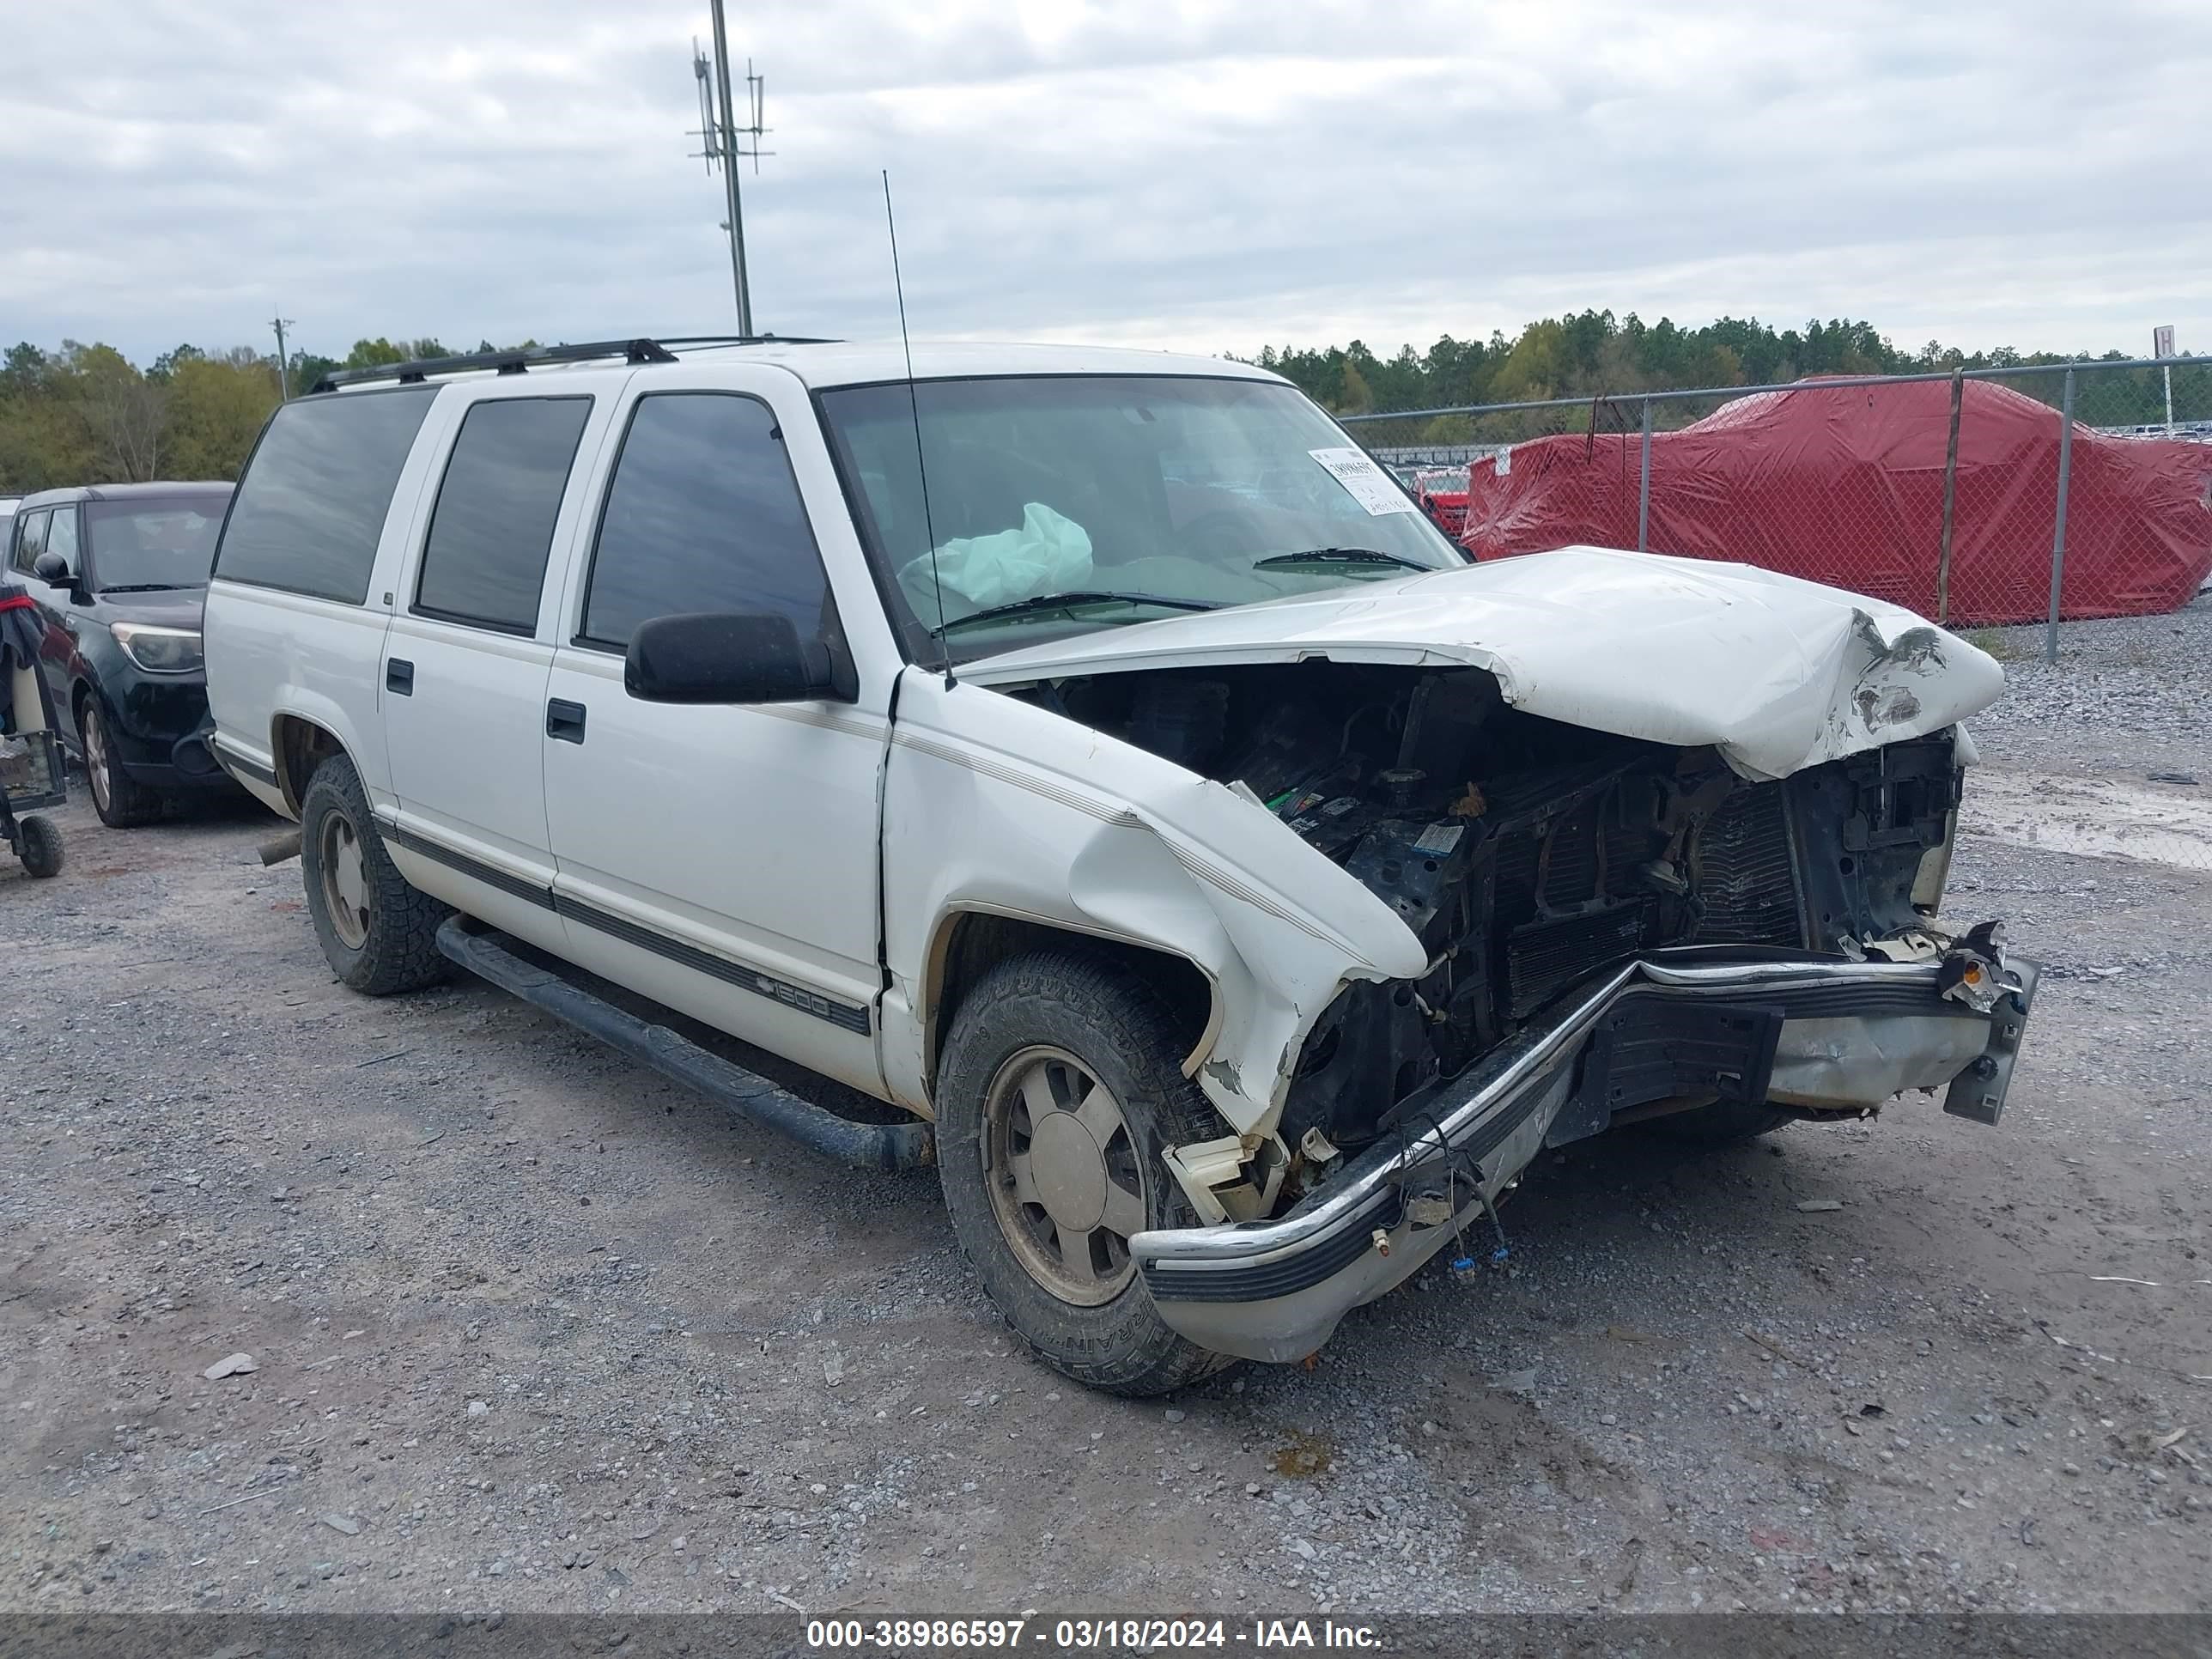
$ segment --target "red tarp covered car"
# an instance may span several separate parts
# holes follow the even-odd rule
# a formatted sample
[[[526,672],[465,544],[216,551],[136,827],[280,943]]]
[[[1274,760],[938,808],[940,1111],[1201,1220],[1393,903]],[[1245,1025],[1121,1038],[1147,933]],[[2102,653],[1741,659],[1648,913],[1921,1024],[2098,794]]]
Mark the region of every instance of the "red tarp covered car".
[[[1786,391],[1747,396],[1690,427],[1652,437],[1648,547],[1654,551],[1744,562],[1837,586],[1936,615],[1950,386],[1943,380],[1849,388],[1811,381]],[[2189,601],[2212,574],[2212,444],[2103,436],[2077,423],[2072,449],[2062,615],[2082,617],[2166,612]],[[1994,383],[1968,380],[1962,390],[1948,618],[1960,624],[2038,621],[2047,612],[2061,424],[2051,406]],[[1472,465],[1462,544],[1483,559],[1577,544],[1637,546],[1640,435],[1632,433],[1541,438]]]

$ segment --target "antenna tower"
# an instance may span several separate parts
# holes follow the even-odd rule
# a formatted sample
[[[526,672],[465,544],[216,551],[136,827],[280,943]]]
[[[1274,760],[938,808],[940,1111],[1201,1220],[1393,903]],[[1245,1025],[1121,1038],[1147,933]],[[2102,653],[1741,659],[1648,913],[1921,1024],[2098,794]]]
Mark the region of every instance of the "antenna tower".
[[[693,67],[699,105],[700,127],[690,135],[702,140],[702,149],[694,155],[702,159],[710,175],[720,168],[725,187],[725,228],[730,238],[732,274],[739,334],[749,337],[756,334],[744,245],[738,161],[751,159],[757,176],[761,157],[775,154],[761,149],[761,140],[770,130],[764,125],[764,81],[748,59],[744,80],[747,125],[738,125],[734,110],[723,0],[711,0],[713,57],[709,58],[694,40]]]

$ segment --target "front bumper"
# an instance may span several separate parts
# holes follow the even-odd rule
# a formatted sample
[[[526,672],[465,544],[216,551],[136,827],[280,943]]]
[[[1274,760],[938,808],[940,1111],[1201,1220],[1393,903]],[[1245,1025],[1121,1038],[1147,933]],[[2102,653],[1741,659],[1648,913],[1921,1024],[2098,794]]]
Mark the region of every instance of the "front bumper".
[[[2012,960],[2006,989],[1984,1012],[1942,993],[1943,962],[1862,962],[1705,947],[1659,952],[1622,966],[1448,1083],[1400,1109],[1397,1126],[1287,1214],[1273,1220],[1140,1232],[1129,1245],[1163,1319],[1192,1340],[1217,1352],[1266,1360],[1298,1359],[1319,1348],[1347,1311],[1403,1282],[1504,1190],[1542,1148],[1603,1130],[1623,1106],[1672,1094],[1714,1091],[1824,1112],[1873,1107],[1903,1090],[1949,1085],[1945,1110],[1990,1123],[1996,1121],[2038,977],[2034,964]]]
[[[158,678],[130,670],[100,688],[109,714],[108,733],[113,763],[128,778],[147,787],[167,793],[231,787],[231,779],[217,764],[204,739],[210,728],[204,678],[198,675]]]

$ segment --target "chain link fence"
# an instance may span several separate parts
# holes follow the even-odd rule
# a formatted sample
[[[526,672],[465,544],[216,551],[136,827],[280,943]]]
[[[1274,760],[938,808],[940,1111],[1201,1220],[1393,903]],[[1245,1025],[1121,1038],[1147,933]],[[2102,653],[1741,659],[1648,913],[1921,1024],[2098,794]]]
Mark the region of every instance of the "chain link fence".
[[[1871,594],[1961,628],[2043,622],[2046,659],[2056,661],[2060,619],[2166,613],[2189,603],[2212,576],[2212,358],[2179,358],[1801,381],[1784,386],[1674,391],[1348,416],[1343,422],[1368,450],[1415,489],[1445,531],[1484,560],[1582,544],[1739,561]]]

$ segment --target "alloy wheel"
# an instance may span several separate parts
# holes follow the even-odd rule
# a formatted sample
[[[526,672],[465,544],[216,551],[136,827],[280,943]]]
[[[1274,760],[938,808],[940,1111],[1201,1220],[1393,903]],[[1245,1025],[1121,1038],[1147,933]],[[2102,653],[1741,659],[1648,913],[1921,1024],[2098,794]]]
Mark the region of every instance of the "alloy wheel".
[[[87,777],[97,805],[104,814],[112,810],[109,750],[103,722],[96,705],[88,701],[85,704],[82,729]]]
[[[1070,1304],[1092,1307],[1114,1299],[1134,1277],[1128,1238],[1146,1227],[1145,1174],[1119,1102],[1081,1061],[1062,1048],[1040,1045],[1018,1051],[1000,1068],[985,1105],[989,1154],[987,1184],[999,1225],[1023,1266],[1040,1285]]]

